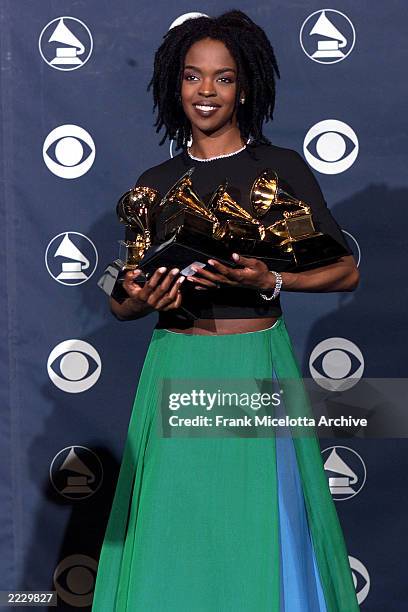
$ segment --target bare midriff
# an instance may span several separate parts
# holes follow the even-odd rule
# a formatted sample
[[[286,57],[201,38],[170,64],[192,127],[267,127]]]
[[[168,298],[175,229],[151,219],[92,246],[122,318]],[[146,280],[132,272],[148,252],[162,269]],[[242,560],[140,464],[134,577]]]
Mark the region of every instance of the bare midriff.
[[[182,329],[174,327],[165,327],[168,331],[185,334],[217,335],[232,334],[260,331],[272,327],[279,317],[267,317],[265,318],[243,319],[197,319],[192,322],[191,326]]]

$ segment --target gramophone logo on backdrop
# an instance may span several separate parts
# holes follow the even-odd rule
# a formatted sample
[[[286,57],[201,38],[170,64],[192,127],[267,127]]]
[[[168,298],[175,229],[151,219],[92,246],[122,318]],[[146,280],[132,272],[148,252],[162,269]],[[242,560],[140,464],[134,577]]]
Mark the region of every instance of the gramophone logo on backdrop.
[[[83,609],[92,605],[93,595],[95,584],[97,568],[98,565],[95,559],[87,555],[77,553],[66,557],[61,560],[54,571],[53,577],[53,581],[58,597],[70,606]]]
[[[85,174],[91,167],[95,159],[96,154],[94,141],[88,132],[82,128],[78,126],[70,124],[66,124],[53,129],[46,138],[43,145],[43,158],[46,165],[51,172],[60,178],[69,179],[75,179]]]
[[[45,26],[40,35],[39,40],[39,50],[42,57],[49,66],[58,70],[67,71],[71,71],[82,67],[88,60],[91,55],[93,47],[93,41],[91,33],[88,27],[81,21],[73,17],[65,16],[54,19]]]
[[[63,448],[54,458],[50,467],[50,479],[53,486],[58,493],[66,498],[75,500],[87,498],[94,494],[98,490],[102,483],[103,477],[103,468],[101,462],[95,453],[86,447],[76,445]]]
[[[333,446],[327,448],[322,451],[325,472],[328,477],[329,487],[333,497],[337,501],[341,501],[349,499],[357,495],[362,489],[366,481],[366,467],[362,458],[357,452],[350,448],[345,446]]]
[[[312,378],[323,388],[330,391],[344,391],[353,387],[361,379],[364,369],[364,360],[363,355],[359,348],[352,342],[344,338],[337,337],[333,337],[324,340],[317,344],[311,353],[309,360],[309,367]]]
[[[316,170],[324,174],[338,174],[350,168],[356,159],[359,151],[359,144],[357,136],[351,127],[347,124],[338,120],[332,119],[327,119],[319,122],[311,127],[306,134],[303,145],[303,149],[304,155],[308,163]]]
[[[315,62],[326,64],[336,63],[345,59],[351,52],[354,47],[356,36],[354,26],[348,17],[344,14],[336,10],[330,9],[323,9],[310,14],[303,23],[301,28],[299,37],[301,46],[306,55]]]
[[[87,390],[93,386],[97,381],[101,373],[101,359],[95,348],[90,344],[84,341],[77,339],[70,339],[62,342],[55,346],[50,353],[47,362],[47,371],[50,378],[54,385],[63,391],[70,393],[79,393]]]
[[[59,234],[52,239],[48,245],[45,254],[45,264],[48,271],[53,278],[59,283],[70,286],[79,285],[87,281],[92,276],[96,269],[98,261],[98,256],[96,248],[93,242],[86,236],[78,232],[68,231]]]

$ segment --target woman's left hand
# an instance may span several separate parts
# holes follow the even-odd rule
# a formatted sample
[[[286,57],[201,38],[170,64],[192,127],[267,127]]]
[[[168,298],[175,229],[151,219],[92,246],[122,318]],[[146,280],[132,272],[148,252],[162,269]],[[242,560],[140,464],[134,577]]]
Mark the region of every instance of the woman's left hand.
[[[241,268],[233,268],[225,265],[213,259],[207,261],[218,272],[214,272],[191,265],[197,274],[187,277],[188,280],[196,283],[196,289],[219,287],[220,284],[231,286],[236,286],[261,290],[272,290],[274,287],[274,275],[270,273],[268,268],[265,263],[255,258],[244,257],[234,252],[231,259],[245,267]]]

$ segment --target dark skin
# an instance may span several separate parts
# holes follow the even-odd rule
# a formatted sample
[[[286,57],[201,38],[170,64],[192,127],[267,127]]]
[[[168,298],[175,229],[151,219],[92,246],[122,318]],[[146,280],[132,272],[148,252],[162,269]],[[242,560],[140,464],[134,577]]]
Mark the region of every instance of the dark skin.
[[[203,159],[236,151],[245,145],[238,127],[235,106],[237,67],[234,59],[222,41],[207,38],[192,44],[185,57],[181,93],[183,109],[191,125],[193,143],[190,151],[192,155]],[[159,268],[142,288],[134,282],[140,273],[139,269],[127,273],[123,285],[129,297],[120,305],[111,298],[111,310],[121,319],[135,319],[154,311],[166,311],[179,308],[182,302],[181,285],[184,280],[177,268],[170,270]],[[246,287],[263,291],[273,291],[275,284],[275,277],[263,262],[234,253],[232,259],[243,266],[237,270],[212,259],[208,261],[212,269],[196,269],[196,274],[187,278],[188,282],[194,283],[195,289],[204,291],[220,285]],[[311,292],[352,291],[359,285],[359,272],[352,255],[343,257],[337,262],[316,269],[298,273],[282,272],[282,290]],[[181,333],[198,334],[218,334],[241,333],[261,330],[272,326],[278,317],[235,319],[195,320],[190,328],[183,329]],[[194,105],[204,101],[217,105],[217,111],[202,117]],[[240,90],[240,99],[245,99],[245,92]],[[167,328],[179,333],[179,328]]]

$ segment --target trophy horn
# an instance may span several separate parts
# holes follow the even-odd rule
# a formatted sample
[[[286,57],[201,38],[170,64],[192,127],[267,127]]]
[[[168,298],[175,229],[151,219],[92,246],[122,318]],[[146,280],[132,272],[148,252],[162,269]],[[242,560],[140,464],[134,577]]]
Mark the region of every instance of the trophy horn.
[[[221,213],[228,216],[257,225],[260,225],[260,221],[255,218],[234,200],[226,190],[227,184],[227,180],[225,183],[221,184],[215,191],[211,197],[208,207],[216,214]]]
[[[210,210],[202,200],[195,192],[192,186],[191,175],[194,171],[194,167],[192,167],[181,177],[176,182],[168,191],[158,206],[161,208],[165,208],[168,204],[175,204],[187,209],[207,219],[208,220],[218,224],[218,220],[214,213]]]
[[[279,185],[279,180],[275,171],[271,169],[267,168],[260,173],[253,183],[250,192],[250,200],[252,208],[256,217],[262,218],[273,208],[290,208],[305,209],[306,205],[300,200],[292,196],[283,190]]]

